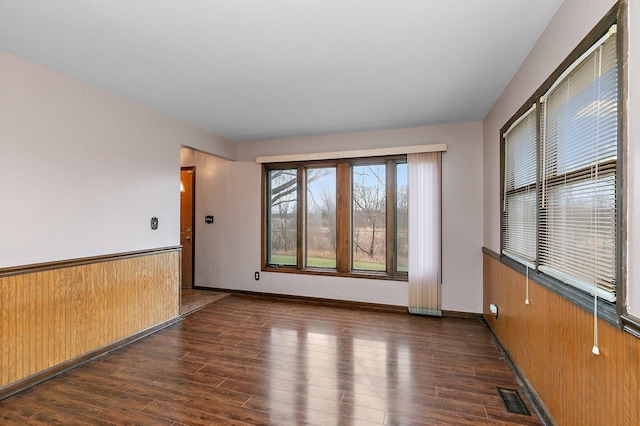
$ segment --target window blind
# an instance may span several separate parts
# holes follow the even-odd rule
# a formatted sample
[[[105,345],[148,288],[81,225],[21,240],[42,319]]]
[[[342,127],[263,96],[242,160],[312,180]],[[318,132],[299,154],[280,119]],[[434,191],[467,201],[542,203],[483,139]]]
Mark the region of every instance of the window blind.
[[[542,107],[542,207],[540,211],[540,235],[539,270],[567,283],[611,302],[616,301],[616,198],[618,122],[618,87],[616,49],[615,30],[615,26],[599,43],[570,67],[541,99]]]
[[[503,226],[503,254],[531,267],[535,267],[536,253],[537,183],[537,148],[536,109],[535,104],[509,127],[504,136],[504,163]]]

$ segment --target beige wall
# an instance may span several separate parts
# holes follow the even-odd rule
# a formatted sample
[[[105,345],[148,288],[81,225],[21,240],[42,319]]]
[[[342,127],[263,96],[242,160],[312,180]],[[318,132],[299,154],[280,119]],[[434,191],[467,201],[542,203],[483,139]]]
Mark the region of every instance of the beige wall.
[[[179,148],[181,144],[200,147],[223,156],[235,156],[235,143],[104,91],[7,53],[0,52],[0,188],[3,200],[0,204],[0,267],[12,266],[177,245],[179,241]],[[151,216],[159,217],[159,230],[150,230]]]
[[[499,152],[500,144],[499,130],[550,75],[614,4],[614,0],[565,0],[519,69],[483,121],[484,139],[483,159],[484,163],[484,246],[498,252],[500,248],[500,156]]]
[[[481,254],[479,250],[482,243],[482,213],[478,206],[482,205],[482,124],[471,123],[374,132],[355,133],[296,139],[278,140],[238,144],[238,162],[208,158],[201,153],[184,153],[182,165],[197,165],[197,203],[209,203],[216,222],[211,226],[202,225],[202,217],[197,217],[196,285],[206,286],[407,306],[407,286],[405,282],[261,272],[261,280],[254,281],[254,272],[260,270],[261,166],[254,161],[257,156],[331,151],[440,143],[446,143],[449,147],[443,158],[443,309],[468,312],[482,312]],[[204,184],[200,183],[201,173],[206,173],[214,181]],[[200,167],[211,167],[212,171],[203,172]]]

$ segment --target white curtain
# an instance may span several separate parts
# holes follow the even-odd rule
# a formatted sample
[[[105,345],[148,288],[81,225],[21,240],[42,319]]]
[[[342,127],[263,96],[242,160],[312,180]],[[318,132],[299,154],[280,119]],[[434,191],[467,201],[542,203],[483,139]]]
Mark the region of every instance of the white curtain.
[[[414,314],[442,316],[441,303],[441,152],[408,154],[409,192],[409,299],[408,311]]]

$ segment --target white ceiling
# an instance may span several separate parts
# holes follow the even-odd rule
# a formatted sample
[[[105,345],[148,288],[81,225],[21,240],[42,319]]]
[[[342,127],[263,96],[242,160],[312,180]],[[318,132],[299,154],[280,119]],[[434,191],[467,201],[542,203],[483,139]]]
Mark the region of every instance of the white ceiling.
[[[229,138],[244,141],[483,120],[563,0],[143,0],[0,0],[0,48]]]

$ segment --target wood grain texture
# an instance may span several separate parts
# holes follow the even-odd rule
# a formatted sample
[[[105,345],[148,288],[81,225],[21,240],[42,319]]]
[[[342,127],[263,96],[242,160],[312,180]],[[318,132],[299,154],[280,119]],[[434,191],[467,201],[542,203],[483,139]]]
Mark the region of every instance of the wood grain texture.
[[[47,270],[0,277],[0,391],[8,385],[173,318],[179,315],[180,250],[176,250],[141,256],[118,258],[110,261],[102,259],[97,263],[58,268],[52,267]]]
[[[276,299],[232,294],[197,311],[177,324],[0,402],[0,424],[66,424],[301,425],[490,425],[540,425],[538,417],[511,414],[505,410],[494,386],[520,388],[495,346],[491,333],[479,319],[429,318],[399,313],[316,305]]]
[[[526,377],[558,425],[640,425],[640,339],[618,329],[601,320],[598,321],[599,356],[592,354],[593,338],[593,315],[533,281],[529,282],[529,305],[525,304],[525,277],[485,253],[484,258],[484,299],[483,308],[485,319]],[[499,306],[499,316],[497,321],[489,311],[490,302]]]
[[[336,219],[336,249],[337,271],[341,273],[351,272],[351,215],[338,215]],[[336,211],[351,211],[351,168],[349,163],[338,163],[336,167],[337,194],[336,195]]]

